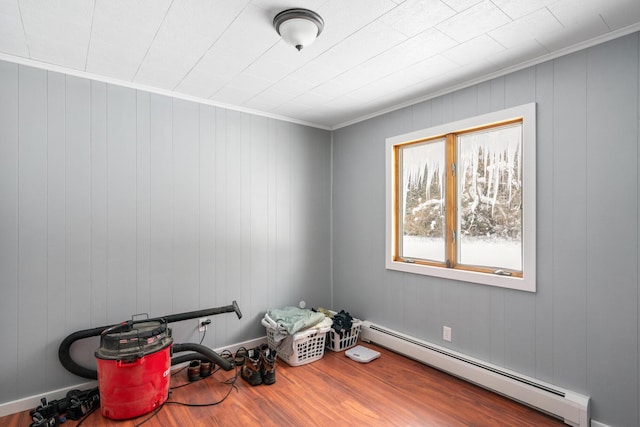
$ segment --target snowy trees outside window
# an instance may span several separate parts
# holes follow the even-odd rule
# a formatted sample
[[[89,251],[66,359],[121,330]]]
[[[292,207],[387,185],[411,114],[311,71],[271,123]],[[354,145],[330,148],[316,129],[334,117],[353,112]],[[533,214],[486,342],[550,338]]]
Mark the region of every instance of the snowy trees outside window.
[[[535,291],[535,103],[387,139],[387,268],[531,291]]]
[[[402,184],[402,207],[401,212],[403,216],[401,223],[402,229],[401,254],[406,258],[427,260],[445,263],[445,234],[446,230],[445,213],[445,138],[439,138],[434,140],[407,146],[397,153],[401,156]]]
[[[489,128],[484,130],[457,136],[458,167],[457,182],[458,213],[457,217],[458,243],[458,263],[465,265],[487,266],[519,273],[522,269],[522,178],[521,174],[522,154],[522,122],[514,124]]]

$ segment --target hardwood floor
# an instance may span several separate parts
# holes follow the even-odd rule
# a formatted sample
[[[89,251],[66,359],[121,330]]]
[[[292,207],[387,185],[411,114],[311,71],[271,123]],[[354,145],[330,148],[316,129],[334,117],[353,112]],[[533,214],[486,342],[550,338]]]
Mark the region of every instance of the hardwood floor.
[[[377,346],[364,344],[381,352],[382,356],[366,365],[349,360],[342,352],[327,351],[321,360],[297,367],[278,361],[276,383],[270,386],[264,385],[252,387],[239,377],[226,400],[215,406],[192,407],[180,405],[176,402],[200,405],[221,400],[231,387],[221,382],[233,378],[234,372],[218,371],[206,379],[188,383],[185,369],[173,376],[171,382],[173,389],[167,403],[153,416],[148,414],[132,420],[116,421],[103,418],[99,410],[88,416],[81,426],[114,426],[125,427],[143,425],[148,427],[171,426],[295,426],[333,427],[344,425],[359,426],[563,426],[562,422],[532,409]],[[28,411],[0,418],[0,426],[29,426],[32,421]],[[78,425],[78,421],[67,421],[63,426],[70,427]],[[175,388],[186,382],[187,386]]]

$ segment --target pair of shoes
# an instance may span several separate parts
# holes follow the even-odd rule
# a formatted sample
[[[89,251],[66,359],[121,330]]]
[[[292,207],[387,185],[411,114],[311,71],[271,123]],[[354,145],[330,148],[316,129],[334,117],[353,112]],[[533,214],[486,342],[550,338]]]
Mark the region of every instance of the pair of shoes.
[[[192,382],[197,380],[201,378],[205,378],[211,375],[213,368],[213,363],[207,360],[199,361],[201,360],[194,360],[190,362],[188,367],[187,374],[188,380]]]
[[[276,351],[265,344],[261,346],[249,350],[245,350],[244,362],[241,369],[241,375],[250,385],[255,386],[261,384],[265,384],[270,385],[276,382]]]

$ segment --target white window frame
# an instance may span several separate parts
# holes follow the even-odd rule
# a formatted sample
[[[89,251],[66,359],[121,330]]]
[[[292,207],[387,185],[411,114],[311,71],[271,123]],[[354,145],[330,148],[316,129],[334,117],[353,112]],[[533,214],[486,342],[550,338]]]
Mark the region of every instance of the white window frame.
[[[385,149],[386,193],[386,229],[385,268],[392,270],[451,279],[532,292],[536,292],[536,103],[530,103],[421,130],[387,138]],[[523,206],[522,217],[522,277],[509,276],[398,261],[394,260],[394,244],[396,237],[394,202],[394,147],[400,145],[438,135],[442,135],[490,124],[497,123],[522,117],[523,144],[522,151]]]

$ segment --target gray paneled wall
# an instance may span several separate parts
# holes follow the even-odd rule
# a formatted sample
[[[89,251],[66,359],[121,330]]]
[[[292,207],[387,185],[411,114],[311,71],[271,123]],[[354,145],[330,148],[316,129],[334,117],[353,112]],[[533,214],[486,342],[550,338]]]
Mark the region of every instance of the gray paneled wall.
[[[636,426],[640,424],[639,325],[638,233],[639,173],[639,37],[637,33],[616,40],[335,131],[333,154],[333,236],[334,306],[351,310],[355,315],[523,373],[592,396],[592,418],[613,426]],[[387,137],[532,101],[537,102],[537,263],[538,291],[534,294],[384,270],[384,142]],[[442,341],[442,325],[453,327],[453,343]]]
[[[204,344],[220,347],[265,335],[260,320],[266,309],[306,301],[311,305],[330,306],[330,136],[329,132],[0,61],[0,338],[4,352],[0,358],[0,404],[85,381],[66,372],[56,359],[59,342],[72,331],[120,322],[139,312],[155,316],[225,305],[236,299],[245,315],[241,321],[231,314],[214,317]],[[195,320],[173,325],[177,342],[199,341]],[[92,361],[96,342],[78,343],[78,359]]]

